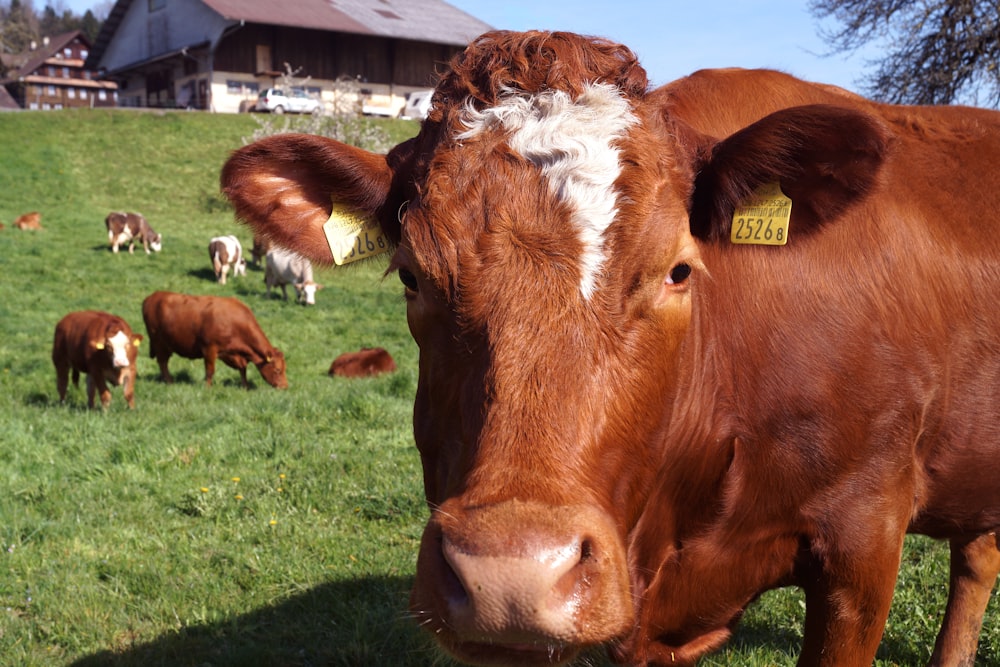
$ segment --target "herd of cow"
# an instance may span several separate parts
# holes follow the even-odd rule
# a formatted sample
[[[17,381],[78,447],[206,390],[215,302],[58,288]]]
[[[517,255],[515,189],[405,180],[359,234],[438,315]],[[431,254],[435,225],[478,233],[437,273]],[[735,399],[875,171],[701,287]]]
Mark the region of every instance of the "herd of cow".
[[[267,383],[278,389],[288,388],[284,353],[271,344],[249,307],[234,297],[198,296],[157,290],[143,301],[142,311],[151,357],[157,361],[162,382],[173,383],[167,364],[174,354],[191,359],[204,359],[206,385],[211,387],[218,359],[239,372],[243,388],[249,388],[246,369],[252,363]],[[68,313],[56,324],[52,352],[60,402],[65,402],[70,376],[77,387],[81,373],[86,376],[87,405],[92,409],[98,397],[103,408],[109,408],[111,397],[109,386],[121,386],[128,408],[134,408],[138,349],[144,338],[119,316],[101,311],[87,310]],[[265,262],[265,280],[269,298],[272,287],[281,287],[286,301],[285,285],[292,284],[303,304],[314,305],[316,290],[322,287],[314,282],[311,262],[280,248],[271,248],[264,237],[255,236],[252,254],[255,263]],[[162,235],[154,231],[143,215],[133,212],[110,212],[105,221],[112,253],[126,244],[131,255],[137,241],[148,253],[162,251]],[[395,362],[384,348],[364,348],[337,356],[328,374],[346,377],[366,377],[396,370]],[[240,240],[233,234],[210,239],[208,252],[218,282],[225,285],[230,268],[236,277],[247,274]],[[35,225],[30,229],[41,229],[38,213],[19,217]]]
[[[982,622],[1000,567],[1000,268],[1000,112],[972,108],[893,106],[770,70],[704,70],[653,90],[634,54],[621,44],[562,32],[489,32],[473,41],[444,71],[419,134],[382,156],[314,135],[281,134],[238,149],[222,169],[222,188],[244,223],[315,262],[339,263],[343,247],[326,235],[343,211],[395,251],[389,264],[403,285],[409,328],[419,347],[419,378],[412,422],[430,514],[420,546],[410,606],[415,619],[455,658],[479,665],[556,665],[571,661],[585,648],[605,645],[617,663],[688,666],[726,642],[747,606],[765,590],[792,585],[805,589],[805,628],[799,665],[870,666],[883,636],[907,531],[951,542],[950,595],[930,663],[973,666]]]

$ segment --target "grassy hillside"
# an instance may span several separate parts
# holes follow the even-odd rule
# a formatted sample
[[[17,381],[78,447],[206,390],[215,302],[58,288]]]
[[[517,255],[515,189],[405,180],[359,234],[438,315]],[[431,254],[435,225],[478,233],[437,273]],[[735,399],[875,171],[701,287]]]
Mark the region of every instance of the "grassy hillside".
[[[217,286],[205,249],[210,236],[235,232],[249,249],[249,236],[217,193],[218,172],[227,155],[258,127],[253,116],[117,111],[0,114],[0,222],[0,333],[0,665],[447,665],[405,614],[426,508],[409,424],[416,381],[416,350],[406,330],[403,302],[396,279],[381,281],[382,263],[322,272],[317,277],[325,286],[312,309],[265,297],[261,270]],[[103,309],[121,315],[143,334],[140,301],[156,289],[237,296],[251,307],[269,338],[288,355],[288,391],[273,390],[250,368],[251,391],[241,390],[237,372],[219,364],[214,388],[204,388],[202,361],[171,360],[176,385],[161,385],[146,345],[141,348],[135,412],[127,410],[117,388],[109,412],[87,411],[85,391],[71,389],[66,406],[58,403],[50,354],[54,324],[72,309]],[[912,539],[878,665],[910,665],[926,661],[942,613],[947,581],[944,546]],[[794,591],[778,591],[756,603],[729,649],[704,661],[706,665],[793,665],[801,639],[802,596]],[[112,209],[140,210],[165,238],[160,254],[110,254],[102,219]],[[334,355],[366,345],[384,345],[401,368],[392,376],[350,382],[325,375]],[[1000,664],[1000,615],[993,600],[977,664]],[[45,231],[22,232],[9,228],[17,214],[40,210]],[[412,122],[386,124],[397,140],[416,132]]]

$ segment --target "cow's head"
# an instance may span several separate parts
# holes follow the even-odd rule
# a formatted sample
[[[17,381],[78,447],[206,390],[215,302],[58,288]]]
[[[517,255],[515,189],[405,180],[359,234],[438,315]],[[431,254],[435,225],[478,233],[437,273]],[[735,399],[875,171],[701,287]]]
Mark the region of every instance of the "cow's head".
[[[764,152],[742,163],[731,154],[755,139],[752,131],[729,150],[645,103],[647,79],[628,48],[564,33],[496,33],[484,34],[454,61],[436,90],[432,109],[418,136],[382,156],[309,135],[280,135],[237,150],[223,170],[221,185],[241,218],[275,242],[325,265],[334,261],[322,225],[344,206],[375,220],[396,248],[390,264],[403,284],[409,328],[421,351],[414,428],[431,515],[421,545],[411,607],[419,622],[459,659],[482,664],[552,664],[572,659],[581,648],[620,640],[632,633],[643,594],[628,545],[669,447],[663,435],[677,391],[677,368],[692,325],[692,303],[706,280],[700,244],[716,242],[726,212],[761,183],[816,175],[802,160],[803,144],[753,145]],[[824,113],[805,111],[771,124],[791,129]],[[831,123],[812,122],[829,141]]]
[[[272,348],[261,362],[256,364],[261,375],[267,383],[276,388],[281,389],[286,389],[288,385],[286,374],[286,361],[283,352],[277,348]]]
[[[140,334],[134,334],[123,329],[117,329],[107,334],[103,339],[93,341],[94,348],[107,356],[109,368],[123,369],[135,366],[138,353],[138,348],[144,337]]]
[[[324,286],[311,281],[306,281],[293,284],[297,294],[297,299],[306,305],[315,305],[315,298],[317,291]]]

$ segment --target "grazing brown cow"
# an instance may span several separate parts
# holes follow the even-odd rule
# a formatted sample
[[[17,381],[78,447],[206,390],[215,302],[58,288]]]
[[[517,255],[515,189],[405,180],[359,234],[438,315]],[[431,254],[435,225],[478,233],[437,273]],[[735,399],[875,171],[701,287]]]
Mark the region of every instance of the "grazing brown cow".
[[[14,227],[21,230],[42,230],[41,222],[41,214],[38,212],[31,212],[19,216],[13,224]]]
[[[256,266],[260,267],[271,247],[270,240],[265,237],[255,234],[253,237],[251,253],[252,263]]]
[[[135,408],[134,393],[137,370],[136,361],[142,335],[134,333],[127,323],[119,317],[102,311],[77,311],[68,314],[60,320],[55,329],[52,358],[56,370],[57,388],[61,403],[65,401],[69,378],[71,370],[74,387],[79,385],[79,377],[81,373],[87,374],[87,388],[88,406],[93,409],[95,394],[99,394],[102,407],[106,409],[110,406],[111,395],[107,385],[122,386],[124,396],[129,408]]]
[[[147,254],[151,251],[158,252],[162,249],[162,236],[156,233],[141,214],[129,212],[110,212],[106,218],[109,243],[113,252],[117,253],[120,245],[127,243],[129,252],[133,255],[136,239],[141,242]]]
[[[163,382],[172,383],[173,379],[168,369],[169,358],[174,354],[190,359],[204,358],[206,384],[211,387],[217,358],[239,371],[243,388],[249,388],[245,370],[250,363],[256,365],[265,381],[276,388],[283,389],[288,387],[283,352],[271,345],[249,308],[237,299],[230,297],[196,296],[157,290],[143,301],[142,312],[150,343],[150,357],[157,359]]]
[[[364,347],[360,351],[343,353],[334,359],[328,372],[329,375],[353,378],[372,376],[395,371],[397,367],[393,358],[383,347],[372,348]]]
[[[607,643],[617,660],[634,664],[687,665],[724,643],[750,600],[769,588],[798,584],[806,593],[802,665],[870,666],[882,635],[907,530],[951,541],[951,594],[931,664],[973,664],[981,620],[1000,566],[1000,419],[1000,311],[992,301],[1000,291],[1000,113],[971,108],[901,107],[876,104],[841,90],[766,71],[705,71],[651,92],[633,53],[615,43],[563,33],[493,33],[480,37],[450,63],[419,135],[382,156],[319,137],[284,134],[236,150],[222,171],[222,186],[240,217],[281,244],[320,264],[341,261],[352,240],[382,235],[397,247],[391,262],[404,286],[409,327],[420,349],[414,428],[431,515],[420,549],[411,606],[418,620],[453,656],[479,664],[549,665],[569,661],[584,647]]]

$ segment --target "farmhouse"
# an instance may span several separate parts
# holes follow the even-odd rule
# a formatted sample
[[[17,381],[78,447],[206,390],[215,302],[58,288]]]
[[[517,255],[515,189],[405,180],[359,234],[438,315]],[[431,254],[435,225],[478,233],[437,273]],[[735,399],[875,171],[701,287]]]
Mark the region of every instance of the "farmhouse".
[[[236,113],[251,108],[260,92],[279,82],[288,67],[307,80],[307,93],[333,103],[336,81],[345,77],[357,82],[366,111],[396,116],[403,107],[406,93],[431,87],[437,70],[466,44],[490,26],[440,0],[297,0],[277,5],[270,0],[116,0],[86,63],[120,86],[119,106],[181,107]]]
[[[46,37],[25,54],[11,75],[0,82],[0,106],[5,107],[46,110],[73,107],[104,107],[116,105],[117,83],[99,80],[95,73],[84,66],[92,46],[81,31],[72,31],[51,37]]]

